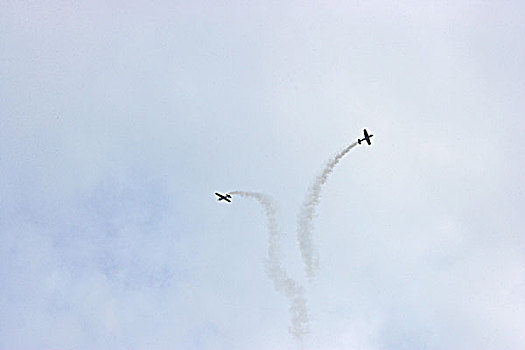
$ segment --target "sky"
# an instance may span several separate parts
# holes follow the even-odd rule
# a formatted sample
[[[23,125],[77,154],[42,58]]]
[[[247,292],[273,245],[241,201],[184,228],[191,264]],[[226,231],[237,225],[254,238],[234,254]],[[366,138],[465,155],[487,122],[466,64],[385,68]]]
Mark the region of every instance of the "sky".
[[[0,316],[0,349],[357,349],[361,350],[444,349],[525,349],[525,187],[523,181],[525,63],[525,7],[521,1],[284,1],[88,1],[58,1],[0,1]],[[371,146],[354,146],[339,162],[320,189],[320,198],[311,221],[311,242],[319,260],[315,274],[308,278],[298,242],[298,220],[309,190],[329,160],[357,140],[365,127],[374,135]],[[273,210],[250,197],[234,195],[232,204],[216,201],[215,192],[244,191],[264,194]],[[304,334],[293,334],[294,306],[304,311]]]

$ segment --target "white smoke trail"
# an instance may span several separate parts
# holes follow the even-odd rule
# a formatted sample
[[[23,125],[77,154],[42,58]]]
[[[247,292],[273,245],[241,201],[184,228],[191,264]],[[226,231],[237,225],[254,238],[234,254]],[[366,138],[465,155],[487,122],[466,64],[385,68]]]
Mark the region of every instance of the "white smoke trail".
[[[306,273],[309,279],[313,278],[319,266],[319,260],[318,253],[314,247],[312,238],[313,224],[313,220],[316,215],[316,209],[320,201],[322,187],[326,182],[328,177],[339,162],[351,149],[357,145],[356,141],[345,148],[328,161],[323,171],[315,178],[313,183],[309,187],[299,212],[298,218],[297,237],[302,257],[305,267]]]
[[[304,336],[309,332],[308,312],[303,287],[287,275],[287,274],[281,263],[281,252],[279,247],[280,233],[277,223],[276,214],[276,207],[271,198],[261,193],[240,191],[228,192],[232,195],[237,195],[255,199],[261,204],[266,214],[268,234],[268,255],[266,263],[266,272],[273,283],[276,291],[285,295],[289,302],[289,310],[292,324],[288,331],[302,344],[304,340]]]

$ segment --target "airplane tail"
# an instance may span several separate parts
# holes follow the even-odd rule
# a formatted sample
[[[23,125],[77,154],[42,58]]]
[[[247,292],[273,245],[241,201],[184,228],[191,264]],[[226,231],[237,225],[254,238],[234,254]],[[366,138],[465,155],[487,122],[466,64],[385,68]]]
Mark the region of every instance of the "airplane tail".
[[[358,140],[358,144],[361,144],[361,140],[359,138]]]

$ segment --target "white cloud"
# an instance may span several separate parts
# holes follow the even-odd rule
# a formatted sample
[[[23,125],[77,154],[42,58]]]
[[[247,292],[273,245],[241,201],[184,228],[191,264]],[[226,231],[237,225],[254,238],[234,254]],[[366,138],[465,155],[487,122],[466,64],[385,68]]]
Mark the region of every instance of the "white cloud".
[[[276,293],[264,272],[266,229],[258,206],[238,201],[226,206],[214,202],[212,192],[239,189],[267,192],[279,200],[284,237],[284,263],[294,278],[305,282],[294,237],[297,209],[309,184],[327,159],[367,127],[376,135],[372,148],[358,148],[342,160],[324,188],[313,237],[321,252],[318,280],[306,289],[313,329],[308,339],[311,348],[408,349],[524,348],[522,332],[524,296],[522,217],[523,82],[522,4],[469,4],[316,3],[191,5],[181,3],[75,4],[57,2],[45,4],[11,3],[0,10],[1,92],[4,102],[0,108],[0,253],[3,263],[0,269],[0,348],[112,348],[245,349],[292,348],[297,346],[286,330],[289,324],[286,299]]]

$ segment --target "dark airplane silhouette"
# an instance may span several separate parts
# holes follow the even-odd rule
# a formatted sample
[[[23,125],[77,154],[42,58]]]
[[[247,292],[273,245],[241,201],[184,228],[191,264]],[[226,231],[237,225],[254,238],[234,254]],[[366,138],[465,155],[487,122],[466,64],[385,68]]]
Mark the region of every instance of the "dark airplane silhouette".
[[[231,203],[231,200],[228,198],[231,198],[231,195],[229,194],[222,195],[222,194],[216,192],[215,195],[219,196],[218,201],[224,200]]]
[[[370,136],[365,128],[364,130],[364,137],[363,139],[359,139],[358,137],[358,143],[361,144],[361,142],[366,140],[368,144],[368,145],[372,145],[371,144],[370,138],[374,135],[370,134]]]

